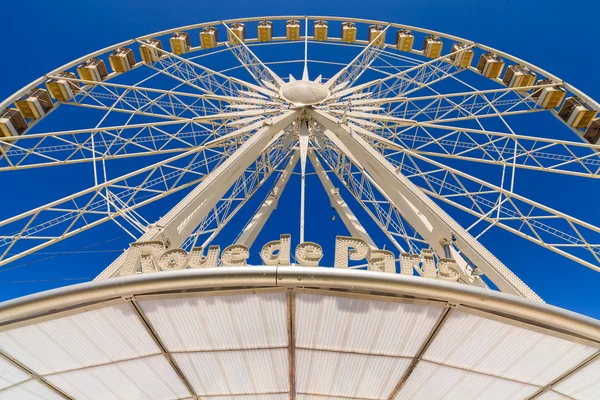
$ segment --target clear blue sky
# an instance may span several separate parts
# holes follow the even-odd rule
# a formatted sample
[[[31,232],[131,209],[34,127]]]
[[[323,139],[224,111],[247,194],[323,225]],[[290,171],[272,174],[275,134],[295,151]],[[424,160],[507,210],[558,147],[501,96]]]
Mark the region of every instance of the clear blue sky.
[[[351,1],[294,2],[272,1],[126,1],[63,1],[52,4],[39,1],[29,2],[3,2],[3,55],[0,70],[4,79],[0,85],[0,98],[4,98],[44,73],[85,54],[130,38],[174,27],[207,21],[238,17],[288,14],[335,15],[378,19],[418,26],[461,36],[505,51],[539,66],[562,78],[596,99],[600,99],[600,82],[597,78],[597,67],[600,57],[597,52],[597,17],[600,7],[596,1],[586,0],[565,8],[565,1],[505,1],[497,3],[458,0],[450,2],[428,0],[363,2]],[[592,271],[503,233],[486,236],[484,243],[548,302],[595,317],[600,319],[600,302],[597,297],[600,274]],[[85,253],[40,260],[53,254],[47,254],[16,263],[18,268],[0,270],[0,300],[71,283],[60,279],[92,277],[118,253]],[[555,180],[544,178],[538,184],[567,212],[580,211],[585,204],[584,219],[600,224],[595,199],[600,193],[598,180]],[[5,191],[3,218],[13,214],[9,208],[11,204],[58,197],[53,192],[74,192],[65,177],[46,172],[40,179],[39,171],[21,175],[22,179],[5,178],[11,190]],[[321,243],[327,250],[332,248],[334,236],[321,233],[320,221],[330,220],[330,210],[324,195],[310,203],[316,215],[314,220],[307,222],[307,238]],[[57,250],[66,251],[115,237],[115,229],[99,228],[82,240],[66,244]],[[284,204],[294,208],[298,186],[293,180],[284,194],[277,221],[286,217]],[[284,232],[274,221],[256,241],[260,245]],[[128,241],[122,238],[92,248],[95,250],[110,250],[124,248]],[[319,191],[318,181],[308,182],[309,190]],[[221,240],[222,249],[232,239],[225,236]],[[332,225],[332,232],[340,228],[339,221]],[[40,280],[45,282],[19,283],[19,281]],[[248,206],[253,209],[258,205],[258,199]],[[291,227],[291,232],[297,237],[297,229]],[[332,257],[330,250],[326,260]]]

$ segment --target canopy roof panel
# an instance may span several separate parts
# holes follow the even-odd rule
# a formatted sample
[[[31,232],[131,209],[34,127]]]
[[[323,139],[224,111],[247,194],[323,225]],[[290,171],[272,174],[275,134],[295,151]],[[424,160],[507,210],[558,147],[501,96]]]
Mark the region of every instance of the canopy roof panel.
[[[591,398],[600,392],[600,325],[598,321],[544,304],[496,292],[424,278],[365,271],[343,271],[327,268],[285,267],[235,267],[165,272],[86,283],[17,299],[0,305],[0,399],[255,399],[262,400],[299,399],[536,399]]]

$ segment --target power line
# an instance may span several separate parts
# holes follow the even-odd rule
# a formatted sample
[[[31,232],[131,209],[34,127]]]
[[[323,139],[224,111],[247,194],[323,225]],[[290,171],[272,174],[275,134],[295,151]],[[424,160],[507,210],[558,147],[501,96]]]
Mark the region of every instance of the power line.
[[[61,254],[53,254],[47,257],[42,258],[37,260],[34,260],[24,263],[13,266],[0,268],[0,272],[6,272],[27,266],[44,261],[55,258],[64,253],[65,252],[55,252]],[[89,245],[81,247],[72,251],[72,252],[83,251],[86,249],[99,245],[107,243],[121,239],[126,236],[120,236],[113,238],[109,239]]]

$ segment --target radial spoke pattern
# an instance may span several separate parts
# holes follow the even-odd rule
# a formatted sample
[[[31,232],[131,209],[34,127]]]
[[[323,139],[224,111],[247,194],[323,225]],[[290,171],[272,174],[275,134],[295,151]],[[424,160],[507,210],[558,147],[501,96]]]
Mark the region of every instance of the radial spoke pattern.
[[[227,224],[253,207],[248,202],[270,187],[273,199],[264,201],[271,214],[289,177],[280,180],[282,166],[292,157],[299,158],[301,182],[300,227],[304,236],[305,181],[313,179],[306,169],[308,153],[322,165],[324,175],[343,186],[343,192],[328,196],[349,195],[361,217],[367,216],[382,231],[368,243],[371,247],[391,245],[404,255],[422,255],[434,248],[434,260],[456,259],[472,284],[486,285],[473,274],[479,267],[465,257],[458,243],[428,243],[421,225],[404,214],[371,165],[383,156],[382,166],[419,187],[419,195],[449,211],[443,226],[462,226],[475,237],[472,248],[485,249],[477,240],[488,232],[508,232],[571,260],[600,271],[600,229],[597,221],[587,222],[544,201],[544,194],[520,193],[527,179],[586,179],[593,185],[600,174],[600,119],[596,119],[597,104],[565,82],[518,59],[466,40],[419,30],[388,23],[325,21],[305,16],[299,21],[231,20],[168,31],[125,42],[124,47],[99,52],[50,73],[1,104],[0,111],[14,103],[20,114],[1,119],[0,171],[10,180],[33,173],[67,176],[79,185],[77,190],[57,191],[58,199],[24,203],[0,220],[0,266],[112,220],[134,240],[159,240],[188,249],[216,243]],[[366,142],[370,159],[359,161],[336,137],[341,132]],[[123,262],[121,256],[102,277],[115,276]],[[423,264],[415,264],[416,271],[423,275]],[[342,33],[338,38],[333,34],[339,25]],[[200,33],[200,47],[194,44]]]

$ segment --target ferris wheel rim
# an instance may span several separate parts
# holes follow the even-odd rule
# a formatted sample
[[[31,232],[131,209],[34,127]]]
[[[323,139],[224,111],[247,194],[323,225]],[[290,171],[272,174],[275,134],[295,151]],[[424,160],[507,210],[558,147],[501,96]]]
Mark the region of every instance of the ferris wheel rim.
[[[582,91],[553,74],[538,66],[503,51],[457,36],[442,32],[414,26],[384,21],[349,17],[300,15],[290,15],[286,16],[267,16],[227,19],[181,26],[140,36],[136,38],[126,40],[116,44],[94,51],[62,65],[24,86],[0,102],[0,110],[7,108],[13,102],[30,90],[44,83],[48,76],[65,71],[91,58],[99,56],[131,44],[158,36],[165,35],[177,32],[223,24],[253,22],[264,20],[281,20],[296,19],[346,21],[358,23],[388,25],[393,28],[413,30],[417,32],[439,36],[446,39],[469,44],[486,51],[491,52],[516,63],[525,66],[542,75],[559,83],[564,87],[593,106],[596,110],[600,112],[600,104]],[[192,49],[191,53],[203,50],[197,47]],[[368,41],[356,42],[367,46]],[[217,47],[222,47],[225,42],[220,42]]]
[[[198,67],[202,72],[198,77],[202,76],[207,71],[209,75],[211,74],[225,80],[228,83],[232,83],[238,85],[237,89],[228,88],[228,91],[223,90],[223,85],[220,86],[216,85],[217,89],[223,91],[227,95],[222,97],[230,96],[229,99],[234,99],[234,101],[241,100],[237,93],[241,96],[247,96],[241,93],[247,93],[248,88],[253,91],[261,88],[268,92],[264,98],[270,97],[274,105],[271,110],[267,110],[265,106],[262,111],[268,114],[272,110],[276,114],[281,114],[285,108],[290,106],[285,104],[285,96],[281,96],[281,91],[275,89],[283,87],[283,81],[266,66],[267,63],[263,64],[261,60],[253,54],[253,53],[249,48],[260,43],[259,38],[245,38],[239,43],[228,34],[227,40],[219,42],[217,40],[216,35],[213,37],[214,43],[205,47],[203,43],[202,46],[191,46],[189,43],[189,34],[185,32],[184,33],[188,38],[188,47],[182,52],[192,54],[199,51],[206,50],[207,48],[212,49],[216,47],[223,47],[223,49],[216,50],[214,51],[202,52],[202,55],[189,57],[188,59],[182,57],[180,52],[176,52],[173,48],[173,44],[170,46],[172,47],[171,51],[164,51],[160,46],[156,48],[165,54],[162,55],[169,55],[174,59],[186,64],[186,66],[192,65]],[[179,27],[146,35],[110,46],[92,53],[66,64],[41,78],[17,92],[13,97],[18,97],[33,86],[31,85],[40,84],[47,78],[57,78],[51,75],[57,72],[66,71],[67,69],[75,67],[79,63],[89,61],[93,58],[100,55],[105,55],[111,51],[130,44],[143,44],[142,40],[158,37],[162,40],[164,35],[175,32],[181,31],[187,31],[204,27],[211,27],[212,31],[216,33],[215,25],[224,25],[227,30],[232,34],[232,31],[227,24],[261,21],[266,19],[282,21],[293,19],[306,20],[305,25],[306,30],[304,36],[296,34],[295,39],[291,39],[284,37],[272,37],[273,44],[277,44],[298,43],[303,41],[305,44],[305,57],[304,61],[305,65],[305,72],[307,61],[314,62],[319,62],[317,61],[307,60],[307,43],[315,43],[319,41],[316,37],[316,32],[313,36],[309,36],[308,31],[308,21],[314,22],[316,28],[316,21],[323,19],[330,21],[349,21],[354,23],[367,24],[376,24],[375,29],[372,25],[369,30],[378,29],[384,33],[391,27],[402,29],[410,29],[417,33],[428,35],[436,35],[448,40],[459,42],[457,44],[464,44],[467,50],[476,49],[489,52],[492,51],[494,55],[501,56],[514,63],[528,67],[532,70],[541,74],[547,78],[556,78],[556,80],[561,82],[544,83],[545,86],[560,86],[559,88],[563,93],[563,100],[566,93],[565,88],[569,88],[570,92],[569,91],[570,96],[574,94],[587,100],[590,100],[588,96],[580,96],[578,95],[582,93],[577,90],[571,90],[569,85],[568,86],[553,75],[535,66],[508,54],[494,49],[459,37],[421,28],[398,24],[379,21],[362,19],[341,17],[310,16],[279,16],[277,17],[255,17],[239,19],[234,19],[219,21],[206,22],[198,24]],[[322,104],[317,102],[316,104],[321,105],[332,115],[338,114],[342,113],[340,104],[332,104],[330,109],[327,109],[330,105],[327,100],[342,102],[346,101],[348,103],[346,107],[351,108],[349,99],[353,96],[347,97],[348,93],[352,94],[366,90],[373,90],[371,89],[365,89],[365,87],[370,87],[378,84],[383,81],[385,81],[389,78],[397,79],[397,76],[402,76],[402,72],[400,68],[408,68],[409,72],[410,70],[419,69],[420,67],[429,66],[433,63],[435,68],[440,68],[434,64],[440,61],[440,64],[447,64],[451,66],[451,68],[453,63],[459,73],[462,70],[477,74],[481,72],[482,75],[492,79],[492,81],[501,85],[504,83],[507,93],[518,93],[519,90],[525,89],[530,90],[534,86],[528,87],[522,85],[514,87],[511,80],[510,86],[505,77],[502,81],[499,75],[489,76],[483,73],[483,71],[478,65],[477,69],[472,65],[473,53],[471,50],[471,57],[467,67],[463,66],[461,61],[457,64],[449,60],[450,55],[455,55],[464,50],[455,50],[453,46],[451,54],[441,54],[441,45],[437,56],[432,56],[426,55],[421,51],[413,47],[411,41],[411,50],[408,51],[408,54],[419,55],[431,59],[427,61],[417,60],[411,57],[399,56],[392,59],[397,61],[401,60],[408,61],[408,67],[404,65],[396,67],[397,73],[393,74],[389,74],[383,79],[376,79],[360,85],[354,86],[358,79],[357,77],[348,78],[349,83],[348,88],[340,88],[344,85],[335,82],[330,86],[330,82],[334,81],[335,76],[329,79],[326,84],[328,90],[330,87],[333,91],[327,93],[334,93],[330,96],[328,96]],[[243,81],[243,79],[239,79],[225,72],[234,68],[220,71],[214,71],[209,68],[200,65],[196,62],[199,58],[221,52],[226,51],[227,49],[231,50],[241,65],[235,67],[235,68],[246,67],[246,68],[254,80]],[[397,48],[399,51],[401,46],[394,46],[388,43],[385,43],[384,39],[382,38],[381,44],[371,45],[375,42],[371,38],[371,30],[369,36],[369,40],[354,40],[350,46],[363,47],[363,51],[351,62],[346,65],[345,66],[340,73],[344,72],[356,66],[352,64],[364,54],[368,54],[368,50],[372,51],[377,47],[381,46],[381,55],[399,54],[388,50]],[[94,142],[93,138],[94,134],[93,130],[86,129],[82,131],[91,132],[92,142],[92,154],[91,158],[72,161],[73,162],[80,162],[92,160],[94,163],[94,171],[95,185],[87,190],[86,188],[87,193],[99,193],[98,188],[103,189],[104,187],[108,188],[108,184],[116,183],[129,175],[127,174],[109,181],[106,180],[106,172],[103,186],[98,184],[98,179],[96,173],[96,152],[93,148]],[[109,80],[126,72],[121,70],[118,71],[112,63],[114,61],[110,60],[114,72],[108,73],[108,76],[105,67],[100,81],[90,80],[98,78],[89,78],[90,81],[79,79],[78,81],[86,86],[93,89],[97,85],[105,88],[104,85],[108,87],[118,87],[118,84],[108,83]],[[264,80],[261,81],[260,76],[255,76],[251,70],[252,62],[258,62],[264,69],[266,71],[271,73],[271,78],[274,78],[275,84],[263,86]],[[559,245],[549,244],[541,240],[537,243],[541,244],[545,247],[565,257],[580,263],[593,269],[596,269],[595,265],[574,256],[570,258],[568,250],[560,252],[558,250]],[[202,96],[197,97],[213,96],[214,92],[209,83],[207,87],[200,88],[192,78],[184,78],[189,81],[185,82],[178,78],[178,79],[183,85],[187,83],[190,87],[202,90]],[[477,85],[472,86],[453,76],[453,73],[449,73],[449,69],[442,71],[442,74],[447,74],[438,80],[444,79],[444,77],[452,77],[459,83],[463,84],[471,89],[478,95],[486,93],[486,91],[478,89]],[[438,197],[436,191],[428,191],[421,187],[425,194],[429,196],[432,200],[435,199],[443,201],[460,210],[465,211],[464,209],[460,208],[460,203],[455,203],[449,202],[442,196]],[[182,148],[173,149],[164,151],[164,155],[170,152],[176,152],[180,154],[171,158],[166,161],[178,160],[178,157],[189,155],[195,149],[189,150],[184,146],[182,150]],[[387,100],[390,93],[395,93],[391,90],[381,90],[381,86],[379,89],[373,89],[374,96],[379,98],[379,100]],[[421,154],[424,155],[423,159],[427,161],[429,156],[436,156],[443,157],[448,156],[459,159],[456,154],[442,154],[422,152]],[[325,43],[340,46],[346,45],[342,39],[334,37],[329,37]],[[582,237],[584,244],[588,246],[591,253],[600,263],[600,250],[590,247],[583,237]],[[237,47],[245,48],[246,52],[250,53],[253,57],[242,59],[236,51],[240,49],[234,50]],[[127,89],[125,92],[116,99],[117,102],[131,89],[146,81],[147,78],[131,86],[122,85],[121,87]],[[64,200],[64,198],[39,207],[32,211],[41,210],[48,210],[49,205],[58,204]],[[543,211],[547,211],[553,213],[554,216],[562,217],[567,214],[560,213],[553,209],[548,207],[540,209]],[[131,69],[139,67],[145,63],[148,63],[147,58],[142,57],[144,62],[135,62],[135,60],[131,61]],[[210,109],[204,106],[203,111],[206,113],[209,109],[211,112],[215,110],[223,112],[228,108],[220,105],[216,108]],[[418,97],[414,98],[412,94],[413,91],[420,90],[420,87],[412,90],[403,92],[412,96],[409,99],[422,101],[424,97]],[[503,159],[503,155],[499,155],[499,160],[492,160],[491,163],[495,163],[499,165],[503,163],[504,167],[509,164]],[[48,242],[44,244],[33,248],[21,254],[26,255],[30,254],[43,246],[49,245],[52,243]],[[507,128],[512,132],[512,130],[508,124],[504,121],[503,116],[511,113],[507,112],[507,114],[502,114],[495,109],[495,112],[499,118],[503,121]],[[522,168],[526,168],[531,167],[524,164],[522,165],[517,165],[515,161],[513,161],[513,179],[517,167]],[[573,222],[586,228],[588,227],[578,219],[574,219],[568,215],[566,216],[572,219],[568,221],[569,223]],[[432,124],[440,123],[439,121],[447,122],[448,121],[454,121],[454,119],[444,119],[445,114],[444,113],[441,120],[432,119]],[[544,106],[542,107],[558,119],[558,115],[555,111],[556,105],[552,110]],[[585,145],[587,148],[592,149],[600,148],[600,145],[591,144],[592,140],[588,139],[591,145]],[[528,235],[524,234],[521,236],[526,238],[531,241],[535,242],[535,238],[533,234]],[[160,90],[156,90],[143,87],[138,87],[138,89],[158,92]],[[449,93],[448,97],[463,95],[466,93]],[[12,140],[17,141],[20,137],[16,135],[8,139],[9,143]],[[69,237],[68,235],[63,234],[55,240],[62,240]],[[172,91],[182,86],[179,85],[172,89],[168,89],[169,93],[179,93]],[[500,185],[500,189],[504,189],[504,173],[503,171],[502,182]],[[31,209],[28,213],[21,214],[14,218],[19,218],[25,215],[28,215],[32,213]],[[9,237],[4,237],[5,240],[12,240],[11,248],[15,241],[16,240]],[[516,97],[521,97],[529,100],[530,95],[519,95]],[[370,64],[360,67],[366,70],[371,69]],[[12,218],[8,220],[2,221],[2,225],[12,222]],[[396,108],[392,111],[390,107],[390,112],[386,111],[387,115],[394,116],[393,112]],[[110,214],[110,200],[106,199],[106,203],[108,204],[108,211]],[[383,135],[383,133],[387,127],[381,126],[382,132],[376,133]],[[598,106],[596,102],[590,101],[588,102],[597,108]],[[169,117],[164,118],[176,118],[178,114],[174,113]],[[432,171],[421,172],[421,177],[426,175]],[[12,258],[4,260],[2,265],[13,260]],[[152,224],[148,224],[148,221],[143,221],[147,224],[144,226],[149,229]],[[92,224],[88,224],[83,228],[87,229],[94,226]],[[156,69],[153,64],[155,60],[153,59],[149,64],[154,69]],[[515,153],[514,160],[517,158],[516,153],[516,135],[515,137]],[[438,95],[438,98],[443,95],[432,89],[432,91]],[[499,226],[507,230],[508,225],[504,225],[500,224]],[[0,106],[5,105],[7,101],[13,100],[15,99],[10,98],[0,105]],[[543,111],[538,109],[531,109],[524,112],[535,111]],[[459,103],[457,107],[459,114],[462,111]],[[127,157],[135,157],[139,154],[133,153]],[[70,134],[74,131],[64,131],[63,134]],[[172,192],[165,191],[163,195],[167,196]],[[292,22],[299,28],[300,25],[297,21]],[[29,127],[33,127],[38,120],[35,120]],[[102,128],[103,131],[107,129],[115,129],[115,127],[110,127],[106,128]],[[585,141],[581,133],[578,138],[581,140]],[[414,61],[416,65],[412,66],[410,64],[410,60]],[[269,125],[269,121],[263,121],[263,125]],[[490,185],[491,190],[497,190],[498,186],[491,187]],[[123,214],[116,215],[125,218],[124,216],[126,212],[124,210]],[[518,200],[522,200],[514,194],[511,195]],[[112,111],[112,105],[108,110],[107,115]],[[98,222],[103,224],[107,217]],[[132,48],[128,48],[127,50],[131,55]],[[195,118],[187,118],[188,123]],[[98,123],[97,128],[104,120],[104,118]],[[110,190],[106,189],[107,196],[113,196],[108,194]],[[135,206],[137,207],[146,204],[145,202]],[[96,62],[105,62],[102,60],[93,60]],[[504,134],[504,137],[512,137],[508,134]],[[535,136],[527,140],[536,140]],[[466,157],[464,160],[471,161],[473,160]],[[483,159],[476,161],[480,162],[487,162]],[[498,207],[498,216],[500,213],[500,204]],[[519,230],[511,233],[523,233]],[[486,132],[486,134],[490,133],[497,134],[497,132]],[[595,176],[590,171],[590,175],[596,177],[600,177],[600,176]],[[58,101],[57,105],[63,103],[63,101]],[[530,204],[538,204],[535,200]],[[199,113],[194,112],[195,116],[199,116]],[[572,131],[580,132],[573,128],[571,128]],[[398,244],[393,239],[391,243]],[[119,208],[115,205],[114,209],[119,210]],[[494,114],[492,113],[483,117],[483,118]],[[45,166],[41,162],[38,166]],[[145,167],[139,171],[146,171]],[[156,200],[163,197],[156,196]],[[104,155],[101,160],[104,164]],[[543,168],[534,167],[540,170],[543,170]],[[562,118],[565,123],[567,118]],[[386,25],[385,29],[380,25]],[[372,70],[381,73],[374,68]],[[21,134],[27,133],[27,129]],[[47,135],[53,135],[53,133],[47,133]],[[375,141],[371,144],[375,147]],[[436,165],[429,160],[430,163],[435,166]],[[492,106],[490,102],[490,108],[495,108]],[[379,123],[375,117],[372,118]],[[486,223],[491,221],[485,219]],[[595,227],[592,226],[593,229],[600,229]],[[375,50],[374,53],[378,52],[380,50]],[[72,78],[65,78],[67,81]],[[498,91],[504,91],[504,88],[503,88]],[[141,106],[138,110],[144,109]],[[36,136],[33,133],[30,137]],[[136,237],[130,234],[135,240]],[[413,238],[406,238],[409,241]],[[578,244],[577,246],[582,247],[584,246]],[[157,59],[162,60],[162,56]],[[290,81],[295,78],[290,77]],[[60,165],[60,163],[55,163],[55,165]],[[25,168],[30,168],[26,164]],[[319,110],[318,106],[314,109]],[[502,61],[502,67],[505,65]],[[534,74],[534,83],[536,75]],[[341,94],[342,92],[346,92],[346,94]],[[415,114],[418,116],[421,112]],[[129,125],[130,128],[135,125]],[[466,173],[467,178],[466,179],[470,176]],[[512,185],[510,191],[512,194]],[[549,226],[545,225],[543,226],[546,228]],[[139,231],[143,233],[145,231],[141,230]],[[427,87],[428,83],[423,86]],[[560,99],[559,104],[563,101]],[[242,31],[245,27],[241,27]],[[285,61],[289,63],[293,61]],[[306,76],[308,79],[308,75],[306,72]],[[316,79],[320,81],[320,77]],[[41,136],[45,134],[37,134]],[[7,170],[11,168],[3,168]],[[468,192],[466,188],[464,192]],[[73,196],[77,196],[76,192]],[[418,236],[416,232],[414,236]],[[401,249],[397,246],[401,251],[405,251]],[[436,79],[431,82],[436,82]],[[115,110],[118,111],[125,111],[123,110]],[[40,120],[44,118],[43,117],[38,119]],[[506,196],[507,200],[510,197]],[[302,233],[300,238],[303,238]],[[181,94],[187,95],[188,94],[180,93]],[[154,197],[153,199],[149,201],[154,201]],[[480,126],[482,125],[477,121]],[[532,219],[536,218],[535,215]],[[486,228],[483,233],[488,229]],[[267,40],[271,42],[271,39]],[[244,44],[246,41],[248,44]],[[242,44],[239,46],[236,44]],[[261,93],[259,89],[258,93]],[[164,90],[162,93],[166,93]],[[393,98],[388,100],[394,100]],[[389,102],[393,104],[393,101]],[[84,106],[86,104],[80,104]],[[155,116],[159,117],[161,116],[157,115]],[[342,116],[342,122],[344,119]],[[567,123],[568,126],[571,123]],[[586,134],[585,138],[588,138]],[[382,144],[384,141],[380,141]],[[185,187],[181,188],[185,190]],[[302,221],[304,218],[302,215]],[[534,234],[538,234],[535,231]],[[270,118],[271,116],[265,117]],[[501,190],[500,193],[503,194]],[[562,234],[559,230],[558,232]],[[493,259],[497,261],[494,257]],[[358,76],[360,76],[361,72]],[[150,104],[152,104],[151,100]],[[116,220],[117,224],[119,224]],[[232,93],[234,94],[227,94]]]

